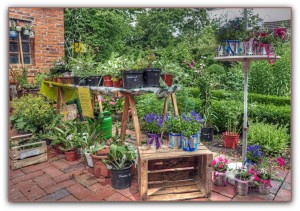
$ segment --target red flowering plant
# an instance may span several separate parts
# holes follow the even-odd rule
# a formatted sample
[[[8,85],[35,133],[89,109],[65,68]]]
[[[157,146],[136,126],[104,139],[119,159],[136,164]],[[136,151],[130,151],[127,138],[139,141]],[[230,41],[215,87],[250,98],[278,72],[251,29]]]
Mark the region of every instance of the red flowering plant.
[[[273,31],[267,28],[263,29],[261,29],[256,32],[256,39],[263,43],[264,44],[271,44],[274,40],[274,35]]]
[[[228,168],[228,161],[227,159],[220,156],[218,157],[212,161],[212,165],[214,170],[218,172],[226,172]]]

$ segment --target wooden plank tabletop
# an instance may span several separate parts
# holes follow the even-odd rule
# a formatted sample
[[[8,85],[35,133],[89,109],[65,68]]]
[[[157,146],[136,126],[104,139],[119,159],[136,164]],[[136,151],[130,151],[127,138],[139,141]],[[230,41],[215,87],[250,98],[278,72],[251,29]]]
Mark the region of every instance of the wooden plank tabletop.
[[[212,152],[206,148],[203,144],[200,144],[197,150],[191,152],[185,151],[181,150],[183,149],[175,150],[168,148],[165,151],[161,150],[145,150],[146,147],[144,146],[138,146],[138,150],[141,160],[147,159],[146,160],[166,159],[172,158],[187,157],[197,156],[201,155],[212,154]]]

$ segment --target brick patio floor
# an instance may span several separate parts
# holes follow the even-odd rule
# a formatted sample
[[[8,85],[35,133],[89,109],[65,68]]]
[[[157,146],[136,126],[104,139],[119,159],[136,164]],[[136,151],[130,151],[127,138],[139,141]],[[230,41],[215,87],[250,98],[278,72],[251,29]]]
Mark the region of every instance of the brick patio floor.
[[[8,191],[9,201],[19,202],[28,201],[61,201],[65,202],[86,201],[140,201],[138,186],[137,173],[133,178],[131,187],[123,190],[117,190],[112,188],[110,179],[104,178],[98,178],[93,175],[93,169],[87,166],[83,158],[70,162],[66,161],[64,155],[57,154],[50,146],[48,154],[48,161],[43,163],[33,165],[14,170],[9,169],[9,180]],[[272,181],[273,187],[268,195],[261,195],[252,191],[246,196],[237,196],[234,190],[234,186],[230,185],[224,187],[212,186],[212,193],[210,198],[197,198],[186,201],[212,202],[217,201],[254,201],[258,202],[267,201],[291,201],[291,172],[279,169],[279,177],[283,179],[283,182],[276,181]]]

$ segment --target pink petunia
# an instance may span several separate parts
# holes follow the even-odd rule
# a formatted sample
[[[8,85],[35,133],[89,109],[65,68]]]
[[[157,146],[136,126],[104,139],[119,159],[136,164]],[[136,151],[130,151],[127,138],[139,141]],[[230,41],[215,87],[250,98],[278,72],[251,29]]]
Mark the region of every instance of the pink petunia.
[[[228,164],[228,160],[226,158],[225,160],[225,164]]]
[[[283,166],[285,162],[283,158],[279,157],[278,156],[277,162],[281,168]]]
[[[103,98],[100,99],[102,100],[100,101],[105,102],[105,99]]]
[[[217,161],[214,159],[212,162],[213,167],[215,164],[216,166]]]
[[[218,161],[222,162],[224,159],[221,157],[216,158],[218,159]]]
[[[109,102],[110,105],[115,105],[117,103],[110,101],[112,102]]]
[[[217,167],[220,169],[224,168],[223,167],[223,164],[221,164]]]

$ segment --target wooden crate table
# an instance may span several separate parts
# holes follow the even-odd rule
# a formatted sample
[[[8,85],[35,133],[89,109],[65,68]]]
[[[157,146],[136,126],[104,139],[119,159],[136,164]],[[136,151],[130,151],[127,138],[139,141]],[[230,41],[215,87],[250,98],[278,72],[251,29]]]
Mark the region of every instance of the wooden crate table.
[[[160,150],[156,151],[152,150],[146,150],[144,146],[138,146],[138,177],[140,196],[141,200],[156,201],[168,201],[188,199],[203,197],[210,197],[211,193],[212,167],[211,163],[214,155],[203,145],[201,143],[197,150],[192,152],[188,152],[181,150],[168,149],[165,151]]]

